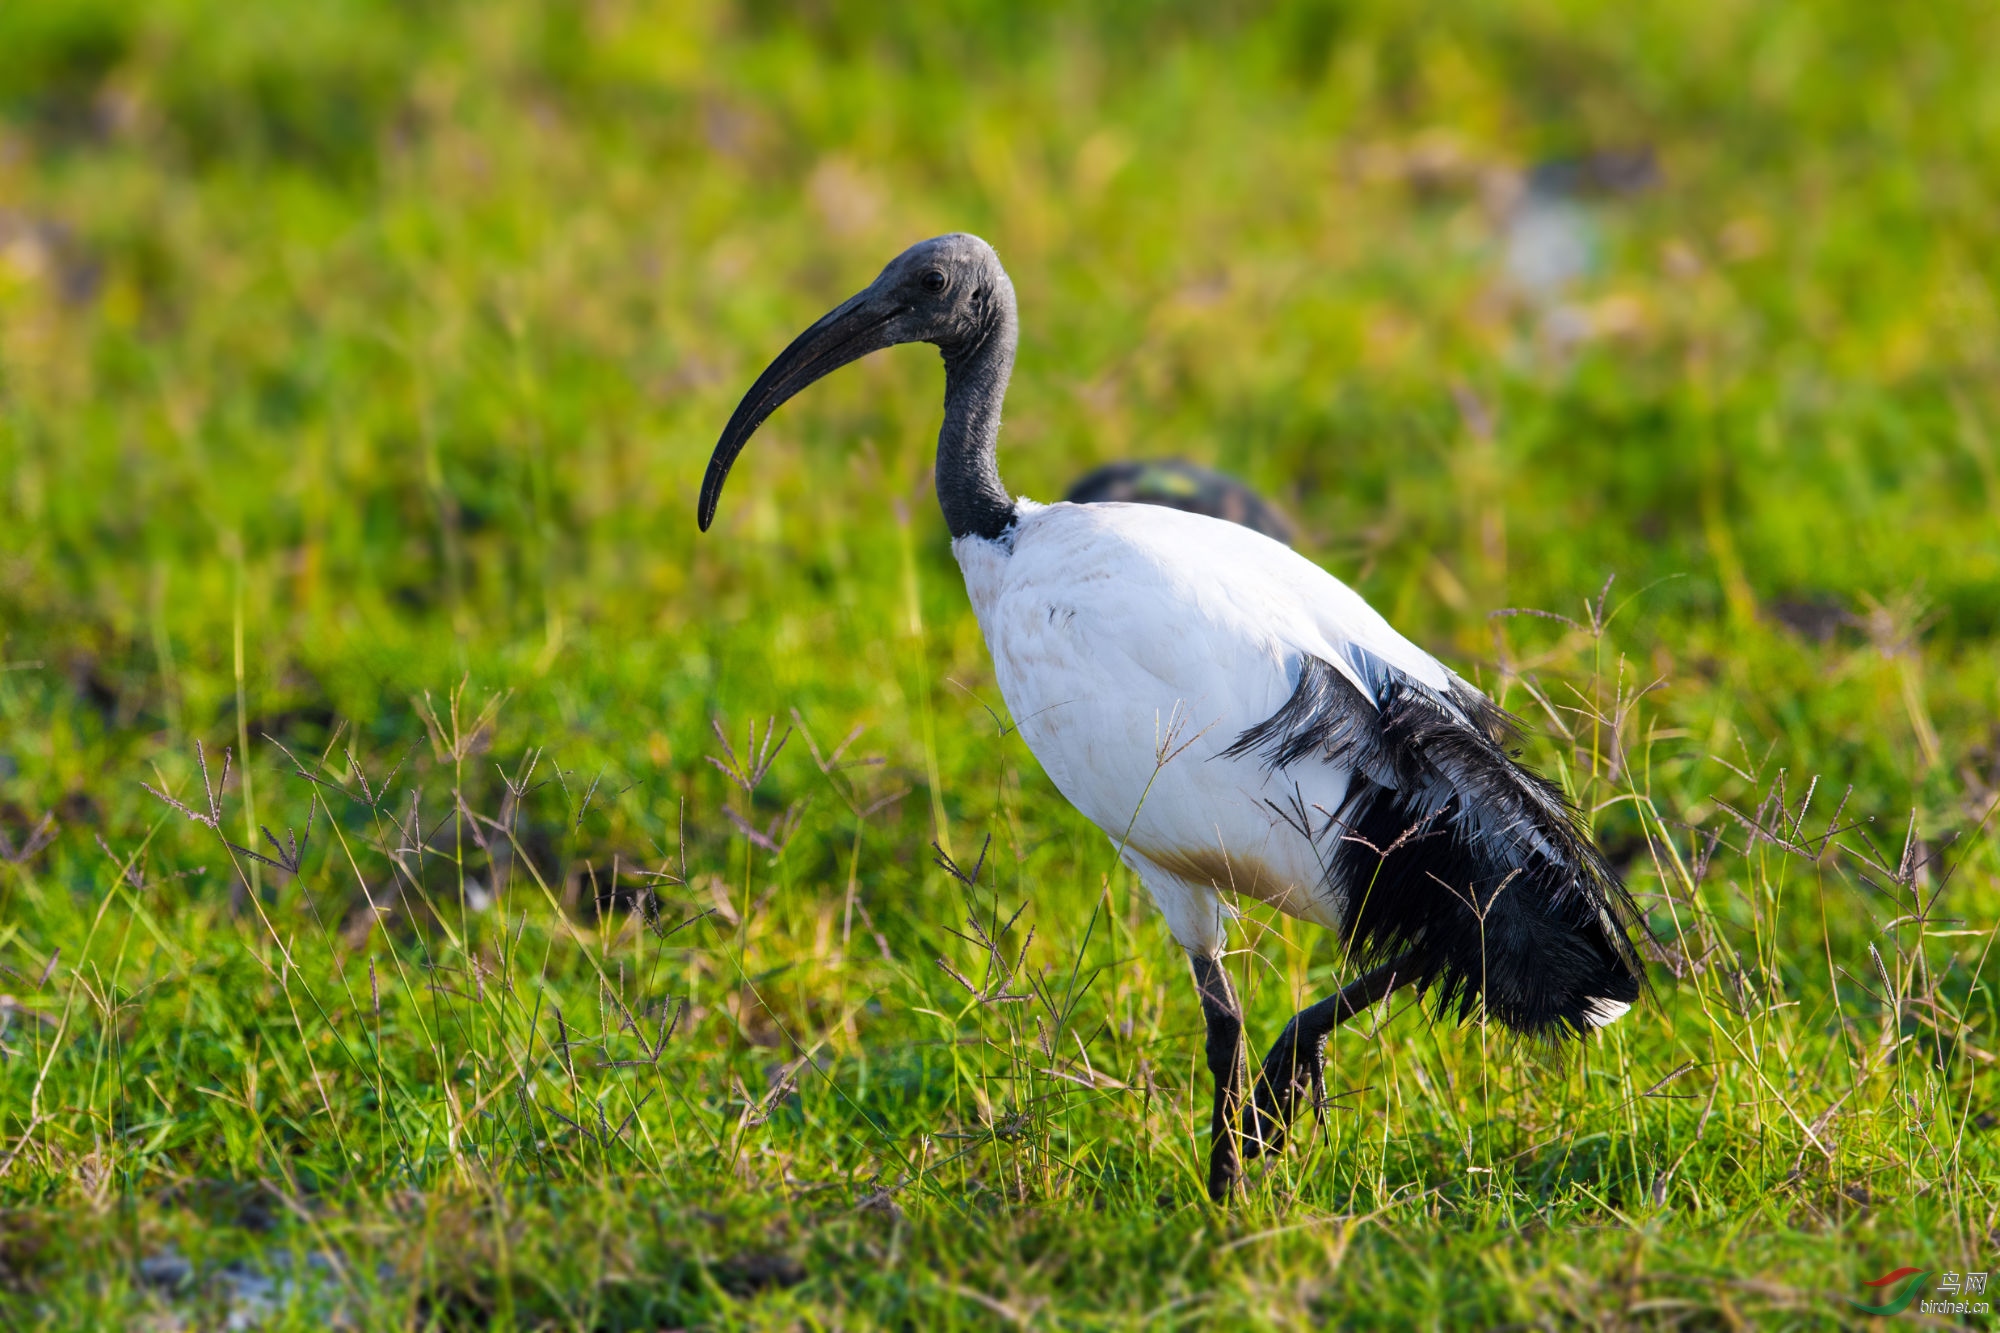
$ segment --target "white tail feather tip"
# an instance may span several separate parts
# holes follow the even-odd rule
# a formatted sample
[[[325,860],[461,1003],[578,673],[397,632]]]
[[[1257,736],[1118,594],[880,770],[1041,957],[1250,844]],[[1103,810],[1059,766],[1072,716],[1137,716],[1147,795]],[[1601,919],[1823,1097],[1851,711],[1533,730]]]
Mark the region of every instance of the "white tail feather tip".
[[[1629,1003],[1601,997],[1594,997],[1585,1004],[1584,1017],[1592,1027],[1603,1028],[1614,1022],[1625,1014],[1631,1007]]]

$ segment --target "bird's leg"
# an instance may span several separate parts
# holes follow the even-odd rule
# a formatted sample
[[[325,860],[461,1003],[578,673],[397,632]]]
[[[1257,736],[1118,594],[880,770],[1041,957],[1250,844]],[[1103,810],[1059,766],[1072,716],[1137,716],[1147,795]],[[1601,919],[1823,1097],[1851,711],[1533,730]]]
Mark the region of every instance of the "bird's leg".
[[[1324,1098],[1323,1071],[1325,1043],[1332,1032],[1349,1019],[1377,1003],[1412,978],[1415,970],[1407,955],[1377,967],[1335,994],[1297,1013],[1281,1033],[1255,1079],[1254,1101],[1245,1121],[1245,1152],[1250,1156],[1281,1151],[1302,1096],[1309,1094],[1316,1107]]]
[[[1237,1141],[1242,1110],[1245,1050],[1241,1008],[1220,958],[1191,954],[1191,963],[1206,1025],[1206,1059],[1214,1084],[1212,1139],[1208,1187],[1212,1199],[1221,1203],[1232,1195],[1241,1177],[1241,1160]]]

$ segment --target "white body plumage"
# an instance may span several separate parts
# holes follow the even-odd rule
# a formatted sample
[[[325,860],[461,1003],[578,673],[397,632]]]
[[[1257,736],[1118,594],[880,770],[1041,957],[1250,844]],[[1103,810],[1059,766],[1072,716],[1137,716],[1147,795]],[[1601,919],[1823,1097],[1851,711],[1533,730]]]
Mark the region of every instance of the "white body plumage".
[[[1224,894],[1240,893],[1329,928],[1339,927],[1345,886],[1329,882],[1324,827],[1346,798],[1352,773],[1346,766],[1314,762],[1273,770],[1253,755],[1225,754],[1244,732],[1271,717],[1293,693],[1306,654],[1326,661],[1370,694],[1354,648],[1441,692],[1455,679],[1448,669],[1398,633],[1353,590],[1292,549],[1239,525],[1175,510],[1139,504],[1042,505],[1023,499],[1011,541],[964,537],[953,548],[993,660],[1001,692],[1026,743],[1062,794],[1109,837],[1158,903],[1177,941],[1193,954],[1213,956],[1223,945]]]

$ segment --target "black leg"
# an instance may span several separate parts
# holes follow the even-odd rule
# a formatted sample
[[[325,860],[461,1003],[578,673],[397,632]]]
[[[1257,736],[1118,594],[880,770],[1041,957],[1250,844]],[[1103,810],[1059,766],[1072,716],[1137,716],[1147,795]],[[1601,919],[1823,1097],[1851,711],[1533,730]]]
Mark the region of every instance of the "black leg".
[[[1245,1123],[1245,1153],[1250,1156],[1281,1151],[1301,1098],[1309,1094],[1316,1107],[1324,1098],[1323,1071],[1325,1043],[1332,1032],[1352,1017],[1373,1006],[1411,978],[1411,962],[1406,956],[1377,967],[1338,992],[1296,1014],[1273,1046],[1255,1080],[1254,1102]]]
[[[1233,1194],[1242,1174],[1237,1138],[1243,1105],[1244,1044],[1242,1015],[1234,990],[1219,958],[1191,955],[1191,964],[1206,1024],[1206,1059],[1215,1085],[1209,1184],[1211,1198],[1222,1203]]]

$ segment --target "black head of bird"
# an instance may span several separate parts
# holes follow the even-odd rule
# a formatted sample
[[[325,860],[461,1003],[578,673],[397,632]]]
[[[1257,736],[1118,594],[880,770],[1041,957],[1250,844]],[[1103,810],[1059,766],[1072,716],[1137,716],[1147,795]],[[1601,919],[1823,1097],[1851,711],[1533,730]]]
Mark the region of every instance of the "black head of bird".
[[[987,418],[995,434],[1017,340],[1014,288],[991,246],[973,235],[954,233],[917,243],[890,262],[873,282],[806,329],[767,367],[741,401],[718,441],[703,482],[697,516],[703,531],[711,525],[727,475],[751,435],[784,402],[824,376],[872,352],[905,343],[932,343],[940,349],[947,370],[947,422],[940,440],[938,495],[955,537],[970,531],[993,537],[1011,521],[1013,507],[997,477],[990,438],[980,450]]]

